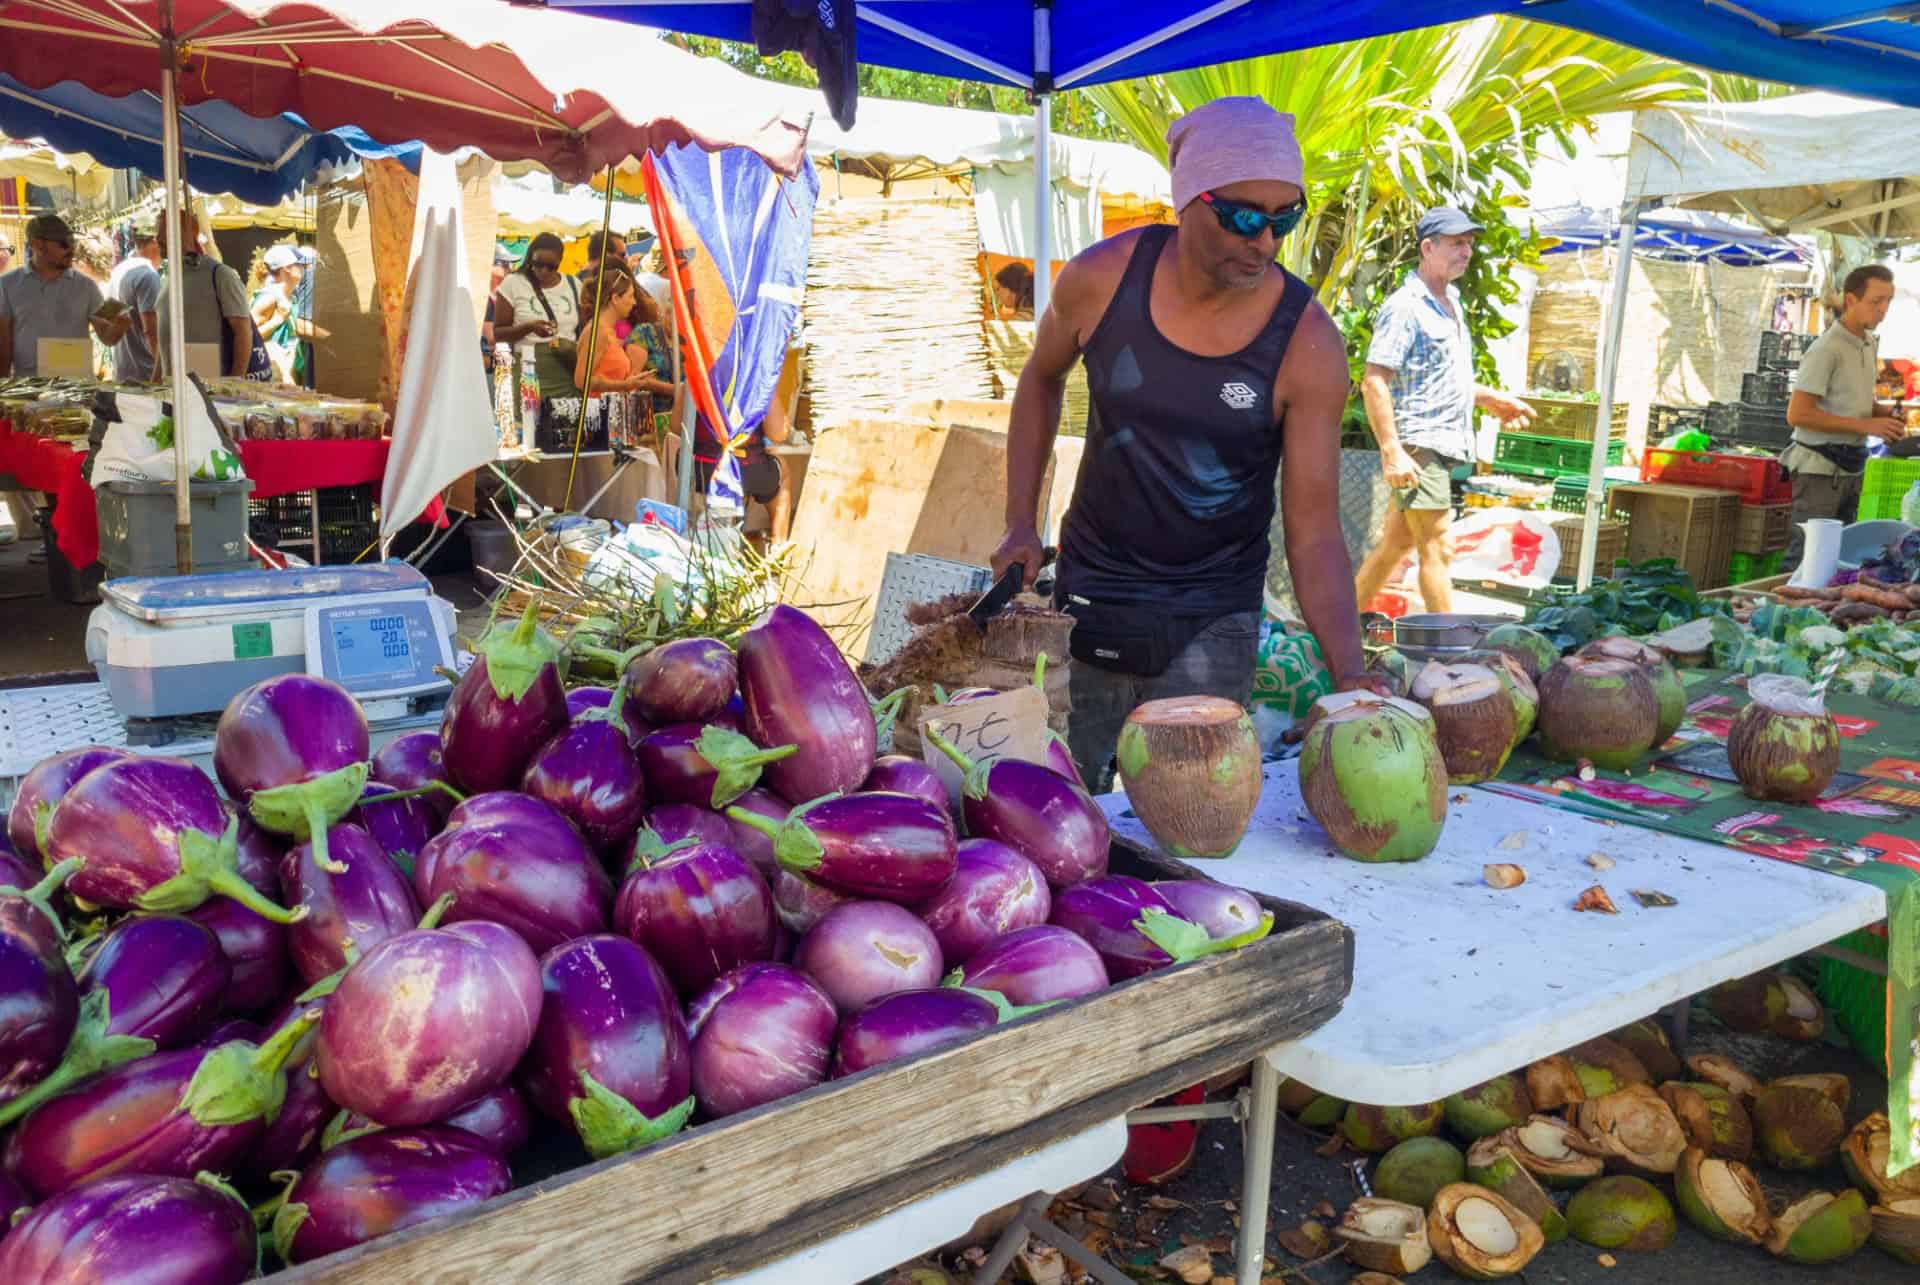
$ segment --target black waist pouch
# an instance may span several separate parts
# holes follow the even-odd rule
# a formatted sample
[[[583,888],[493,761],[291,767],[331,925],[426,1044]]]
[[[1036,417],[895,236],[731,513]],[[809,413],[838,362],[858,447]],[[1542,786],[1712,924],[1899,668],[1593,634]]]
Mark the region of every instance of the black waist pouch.
[[[1215,617],[1173,616],[1146,606],[1092,603],[1063,593],[1057,595],[1056,607],[1074,619],[1069,648],[1073,660],[1100,668],[1147,678],[1161,676],[1187,644],[1210,624]]]
[[[1868,459],[1868,450],[1863,446],[1849,446],[1830,444],[1803,443],[1799,444],[1823,457],[1843,473],[1851,474],[1863,472]]]

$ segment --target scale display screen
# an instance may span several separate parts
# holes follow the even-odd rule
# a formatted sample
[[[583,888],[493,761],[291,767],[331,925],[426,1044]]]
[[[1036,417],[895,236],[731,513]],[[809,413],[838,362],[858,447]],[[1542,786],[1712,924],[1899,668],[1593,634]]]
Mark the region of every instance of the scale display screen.
[[[315,659],[319,660],[318,672],[357,694],[388,693],[433,686],[440,681],[433,667],[446,663],[428,604],[424,599],[374,602],[315,608],[313,626],[321,655],[309,658],[310,673]]]

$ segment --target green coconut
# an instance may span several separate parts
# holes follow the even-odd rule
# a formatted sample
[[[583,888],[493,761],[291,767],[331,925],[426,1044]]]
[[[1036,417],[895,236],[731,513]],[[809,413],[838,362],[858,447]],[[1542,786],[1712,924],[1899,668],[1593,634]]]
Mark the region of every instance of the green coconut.
[[[1847,1133],[1842,1107],[1818,1087],[1775,1082],[1763,1089],[1753,1104],[1752,1119],[1756,1141],[1769,1163],[1780,1169],[1803,1170],[1816,1168],[1833,1159]]]
[[[1819,693],[1806,680],[1786,675],[1766,674],[1753,677],[1748,684],[1750,703],[1735,716],[1727,740],[1728,761],[1745,794],[1751,798],[1804,804],[1818,797],[1828,787],[1840,764],[1840,739],[1836,723]]]
[[[1707,1003],[1714,1015],[1732,1030],[1751,1034],[1768,1033],[1791,1039],[1807,1041],[1819,1039],[1825,1030],[1825,1010],[1813,992],[1797,978],[1783,972],[1765,972],[1721,983],[1710,990]]]
[[[1860,1250],[1874,1230],[1866,1201],[1859,1191],[1850,1189],[1840,1194],[1819,1192],[1800,1198],[1775,1217],[1773,1230],[1766,1243],[1773,1254],[1803,1265],[1823,1265],[1839,1261]]]
[[[1753,1128],[1748,1114],[1741,1102],[1723,1087],[1711,1083],[1674,1080],[1660,1086],[1660,1095],[1673,1110],[1692,1146],[1703,1149],[1710,1156],[1746,1163],[1753,1153]]]
[[[1869,1209],[1872,1227],[1870,1240],[1873,1245],[1904,1263],[1920,1266],[1920,1197],[1894,1198]]]
[[[1597,1037],[1530,1065],[1526,1073],[1528,1091],[1537,1110],[1549,1110],[1619,1091],[1632,1085],[1648,1083],[1651,1078],[1644,1065],[1625,1047],[1606,1037]]]
[[[1375,1195],[1425,1209],[1440,1188],[1466,1179],[1466,1160],[1459,1148],[1439,1137],[1423,1136],[1409,1139],[1396,1145],[1383,1156],[1376,1167],[1372,1181]]]
[[[1280,1110],[1290,1115],[1295,1115],[1304,1110],[1316,1099],[1323,1095],[1303,1082],[1286,1077],[1280,1077],[1276,1092],[1277,1104]]]
[[[1684,1066],[1672,1047],[1666,1033],[1657,1021],[1647,1018],[1613,1031],[1606,1037],[1633,1054],[1647,1071],[1651,1082],[1657,1085],[1667,1080],[1680,1077],[1684,1071]]]
[[[1432,1251],[1457,1274],[1476,1280],[1498,1280],[1520,1273],[1545,1245],[1545,1237],[1537,1224],[1495,1191],[1475,1184],[1452,1184],[1437,1193],[1427,1216],[1427,1238]]]
[[[1523,666],[1512,654],[1490,649],[1483,649],[1469,654],[1468,659],[1493,671],[1506,686],[1514,705],[1516,725],[1514,748],[1531,733],[1537,721],[1538,703],[1538,689],[1534,680]]]
[[[1499,626],[1488,633],[1483,640],[1481,646],[1506,653],[1518,661],[1529,677],[1537,684],[1541,676],[1560,659],[1559,649],[1543,634],[1516,622]]]
[[[1630,661],[1645,671],[1653,687],[1658,707],[1658,719],[1653,746],[1658,747],[1668,739],[1684,720],[1687,703],[1685,686],[1674,667],[1664,654],[1645,644],[1626,637],[1614,636],[1596,640],[1580,650],[1579,655]]]
[[[1663,1249],[1672,1241],[1677,1225],[1672,1205],[1657,1187],[1642,1178],[1626,1175],[1615,1175],[1590,1182],[1572,1197],[1565,1212],[1570,1232],[1576,1239],[1600,1249],[1638,1251]]]
[[[1506,1129],[1523,1124],[1533,1112],[1533,1104],[1527,1092],[1525,1080],[1520,1074],[1510,1072],[1448,1097],[1443,1104],[1446,1125],[1455,1134],[1471,1142],[1497,1134]]]
[[[1428,856],[1437,843],[1446,819],[1447,772],[1431,714],[1416,703],[1362,692],[1336,692],[1317,701],[1309,714],[1299,762],[1300,789],[1306,807],[1342,854],[1364,862],[1412,861]]]
[[[1641,758],[1653,744],[1658,724],[1658,704],[1651,681],[1642,669],[1631,662],[1575,655],[1561,660],[1540,678],[1537,730],[1542,748],[1550,758],[1571,762],[1585,759],[1602,768],[1623,772]]]
[[[1556,1243],[1567,1235],[1566,1219],[1544,1185],[1513,1153],[1502,1139],[1488,1136],[1475,1143],[1466,1155],[1468,1181],[1496,1192],[1532,1219],[1540,1228],[1547,1243]]]
[[[1443,1109],[1439,1102],[1418,1105],[1386,1107],[1355,1103],[1349,1105],[1341,1123],[1342,1132],[1350,1144],[1360,1150],[1372,1153],[1384,1153],[1405,1140],[1430,1136],[1438,1131],[1443,1120]]]
[[[1682,1214],[1697,1228],[1715,1238],[1735,1243],[1763,1244],[1773,1229],[1765,1194],[1749,1169],[1738,1162],[1712,1157],[1698,1148],[1689,1148],[1682,1156],[1674,1174],[1676,1202]]]
[[[1349,1106],[1345,1100],[1322,1094],[1318,1095],[1296,1114],[1296,1121],[1306,1127],[1316,1129],[1330,1129],[1339,1125]]]
[[[1397,649],[1387,648],[1369,660],[1366,668],[1369,673],[1385,678],[1396,696],[1405,696],[1420,666]]]

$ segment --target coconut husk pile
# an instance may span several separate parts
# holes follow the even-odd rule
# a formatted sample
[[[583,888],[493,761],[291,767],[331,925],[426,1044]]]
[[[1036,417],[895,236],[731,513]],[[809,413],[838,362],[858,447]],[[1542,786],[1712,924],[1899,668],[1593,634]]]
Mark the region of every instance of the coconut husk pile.
[[[1050,729],[1065,736],[1070,713],[1068,640],[1073,626],[1072,616],[1052,610],[1041,597],[1020,594],[981,629],[966,613],[978,594],[956,594],[906,607],[905,614],[914,631],[908,641],[886,663],[861,670],[864,682],[876,698],[910,687],[893,730],[895,750],[911,753],[919,749],[917,730],[921,711],[935,701],[935,685],[949,692],[968,687],[988,687],[1005,691],[1032,684],[1035,664],[1043,652],[1046,657],[1043,686],[1048,701]]]

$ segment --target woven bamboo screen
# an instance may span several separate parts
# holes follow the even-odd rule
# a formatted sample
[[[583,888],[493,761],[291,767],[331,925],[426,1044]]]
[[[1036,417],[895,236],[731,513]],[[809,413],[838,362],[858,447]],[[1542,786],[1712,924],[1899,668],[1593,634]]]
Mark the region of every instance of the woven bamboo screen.
[[[1010,398],[1019,374],[1031,352],[1036,323],[1031,321],[1006,321],[992,320],[985,323],[994,366],[994,376],[1000,387],[999,395]],[[1088,395],[1084,363],[1076,362],[1069,374],[1063,400],[1060,427],[1062,435],[1084,436],[1087,419]]]
[[[978,232],[971,197],[875,198],[822,203],[815,216],[805,306],[806,392],[812,428],[831,428],[856,419],[883,415],[904,403],[932,398],[991,398],[995,393],[987,343],[983,333],[981,284],[977,270]]]

